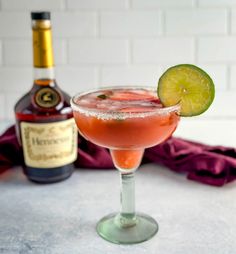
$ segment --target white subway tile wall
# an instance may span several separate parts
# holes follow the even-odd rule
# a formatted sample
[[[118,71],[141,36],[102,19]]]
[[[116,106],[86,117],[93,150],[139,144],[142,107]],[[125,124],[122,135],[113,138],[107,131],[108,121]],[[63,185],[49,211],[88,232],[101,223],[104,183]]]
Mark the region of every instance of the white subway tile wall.
[[[125,84],[130,85],[138,85],[142,84],[147,86],[151,86],[156,83],[162,72],[161,68],[159,66],[153,65],[146,65],[142,66],[138,65],[133,65],[131,66],[123,67],[110,66],[106,67],[102,67],[101,72],[101,84],[105,86],[108,86],[114,84],[121,85]]]
[[[70,39],[68,44],[69,64],[88,64],[99,65],[108,64],[106,65],[113,64],[127,64],[128,62],[129,51],[128,48],[128,41],[123,39],[98,39],[92,38],[94,39]]]
[[[3,42],[5,61],[6,66],[20,66],[18,67],[26,66],[30,66],[33,64],[32,53],[32,41],[29,39],[8,39]],[[53,43],[54,51],[55,62],[59,65],[63,65],[67,64],[67,44],[65,39],[55,39]]]
[[[199,38],[198,41],[198,47],[197,58],[199,62],[208,63],[216,63],[216,62],[220,63],[229,64],[229,65],[236,62],[236,36],[228,36],[220,37],[216,36],[218,37],[211,37]]]
[[[235,93],[236,91],[236,63],[234,66],[233,64],[230,68],[230,83],[231,87],[230,85],[230,90],[233,92],[232,90],[234,90]]]
[[[55,37],[72,39],[70,38],[83,37],[95,37],[96,33],[96,23],[97,17],[96,13],[92,12],[73,12],[69,11],[67,12],[52,12],[52,18],[53,34]]]
[[[95,67],[90,66],[86,67],[74,66],[76,67],[70,66],[58,66],[56,69],[56,73],[57,81],[58,85],[71,95],[73,95],[79,92],[84,89],[93,89],[97,86],[98,74],[97,68]]]
[[[132,6],[135,8],[173,8],[192,7],[194,7],[196,3],[195,4],[195,0],[157,0],[131,0],[132,2]]]
[[[127,38],[132,37],[154,37],[162,34],[162,19],[160,11],[128,11],[130,12],[124,11],[115,11],[111,12],[101,12],[101,20],[100,24],[101,28],[101,37],[125,37]]]
[[[2,42],[0,42],[0,67],[2,64]]]
[[[166,10],[165,25],[166,23],[166,31],[167,35],[187,35],[185,34],[192,35],[222,35],[227,34],[227,10],[216,9],[210,10],[212,9],[198,9],[190,10],[185,8],[182,10]]]
[[[126,9],[129,0],[85,0],[67,0],[67,8],[70,10],[117,10]]]
[[[32,69],[29,67],[20,67],[22,66],[16,67],[2,66],[0,69],[0,93],[4,95],[6,94],[4,93],[19,93],[20,96],[22,94],[31,88],[32,80],[33,76],[32,75]],[[8,116],[11,117],[13,116]]]
[[[180,63],[189,62],[194,63],[194,40],[192,37],[188,37],[165,37],[154,39],[140,39],[134,40],[132,50],[132,57],[134,63],[145,64],[171,64],[171,65]]]
[[[0,0],[0,121],[9,123],[14,121],[13,107],[17,99],[30,89],[32,82],[32,52],[30,10],[48,10],[52,12],[53,31],[57,81],[60,86],[71,94],[87,89],[101,86],[118,85],[145,85],[156,86],[161,73],[174,64],[185,63],[195,64],[206,70],[212,77],[216,85],[216,99],[210,110],[205,114],[194,119],[194,122],[198,121],[227,119],[231,121],[236,118],[236,0],[85,0]]]
[[[218,1],[214,0],[199,0],[199,6],[204,7],[236,7],[236,3],[235,0],[216,0]]]
[[[0,93],[0,119],[4,119],[5,117],[5,105],[6,107],[5,102],[5,96],[4,95]]]
[[[13,0],[2,0],[1,2],[2,10],[5,11],[13,11],[11,10],[22,11],[41,10],[49,9],[52,10],[60,10],[64,9],[65,5],[65,4],[64,0],[19,0],[21,1]]]
[[[19,38],[23,38],[25,37],[30,38],[31,32],[29,28],[30,27],[29,18],[29,12],[25,11],[25,12],[8,11],[0,10],[0,36],[1,40],[5,38],[7,40],[10,38],[15,38],[13,39],[18,40]]]

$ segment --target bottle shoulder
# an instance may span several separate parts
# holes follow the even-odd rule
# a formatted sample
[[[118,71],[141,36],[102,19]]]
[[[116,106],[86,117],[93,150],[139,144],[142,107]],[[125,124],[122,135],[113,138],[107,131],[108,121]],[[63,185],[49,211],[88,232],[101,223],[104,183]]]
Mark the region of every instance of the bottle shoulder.
[[[56,83],[53,85],[46,85],[40,86],[34,84],[31,90],[24,95],[19,99],[15,105],[14,109],[16,114],[25,115],[29,115],[50,117],[56,115],[60,116],[65,115],[72,117],[72,110],[70,106],[70,96],[56,85]]]

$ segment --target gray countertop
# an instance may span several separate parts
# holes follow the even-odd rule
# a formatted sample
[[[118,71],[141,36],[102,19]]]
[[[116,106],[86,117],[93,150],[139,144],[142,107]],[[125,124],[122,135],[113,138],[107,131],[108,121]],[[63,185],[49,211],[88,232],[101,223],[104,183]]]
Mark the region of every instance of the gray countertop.
[[[183,254],[187,253],[196,254],[207,254],[211,253],[218,254],[231,254],[235,252],[236,246],[235,238],[236,234],[236,184],[232,183],[220,188],[205,185],[187,180],[184,175],[174,173],[167,169],[153,164],[148,164],[140,168],[136,174],[136,205],[137,211],[145,212],[152,216],[158,221],[160,228],[158,234],[150,240],[140,244],[124,246],[112,244],[99,237],[95,230],[96,222],[106,214],[119,210],[119,176],[116,170],[76,170],[72,177],[63,182],[49,185],[40,185],[29,182],[22,173],[20,168],[11,169],[0,177],[0,253],[13,254],[68,254],[106,254],[115,253],[124,254],[128,253],[137,254],[142,253],[157,254]]]

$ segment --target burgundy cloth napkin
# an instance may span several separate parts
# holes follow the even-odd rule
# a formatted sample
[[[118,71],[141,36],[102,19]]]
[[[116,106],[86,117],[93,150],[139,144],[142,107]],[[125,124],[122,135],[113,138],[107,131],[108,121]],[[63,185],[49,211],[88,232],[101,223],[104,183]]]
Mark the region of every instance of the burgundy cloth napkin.
[[[221,186],[236,179],[236,149],[222,146],[211,146],[178,138],[172,137],[161,144],[145,150],[143,162],[151,162],[164,165],[174,171],[184,173],[186,174],[188,179],[194,180],[203,183],[216,186]],[[109,152],[107,149],[99,147],[87,141],[79,135],[78,155],[78,159],[75,163],[75,166],[81,168],[88,168],[103,169],[114,168]],[[12,166],[23,165],[23,159],[22,150],[17,140],[14,126],[13,126],[6,130],[0,138],[0,174]]]

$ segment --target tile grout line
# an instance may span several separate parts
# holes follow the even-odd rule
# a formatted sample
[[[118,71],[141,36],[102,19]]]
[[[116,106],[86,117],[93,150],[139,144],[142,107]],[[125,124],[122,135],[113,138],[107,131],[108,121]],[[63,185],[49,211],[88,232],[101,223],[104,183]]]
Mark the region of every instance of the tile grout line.
[[[68,0],[62,0],[61,9],[62,12],[64,12],[68,10],[69,10],[68,5]]]
[[[194,35],[193,42],[194,46],[193,51],[193,58],[194,62],[199,63],[198,54],[199,47],[198,46],[198,38],[195,36]]]
[[[133,10],[133,5],[132,0],[126,0],[126,10]]]
[[[102,13],[103,12],[99,11],[94,12],[96,13],[95,26],[95,38],[97,38],[101,39],[101,17]]]
[[[6,41],[5,43],[5,38],[1,38],[2,46],[2,65],[0,66],[4,67],[8,66],[6,64],[6,54],[5,45]]]
[[[226,16],[227,20],[227,26],[226,28],[227,36],[232,36],[232,10],[229,8],[227,8],[227,18]],[[227,65],[226,63],[226,91],[230,91],[231,89],[231,70],[229,62]]]
[[[0,39],[0,67],[4,66],[3,65],[3,42],[1,38]]]
[[[69,38],[65,38],[66,48],[66,65],[69,65],[69,47],[70,49],[69,44]]]
[[[227,15],[226,20],[227,18],[227,24],[226,31],[228,36],[232,35],[232,10],[229,8],[227,8]]]
[[[161,8],[160,13],[161,29],[161,31],[160,36],[162,37],[166,37],[167,33],[166,24],[166,11],[162,9]]]
[[[230,91],[231,89],[231,69],[229,64],[227,64],[226,67],[226,91]]]
[[[128,60],[127,58],[128,62],[127,64],[129,65],[133,65],[134,63],[134,56],[133,52],[134,54],[133,50],[134,42],[132,38],[131,37],[128,41],[128,48],[127,46],[128,54],[127,53]]]

